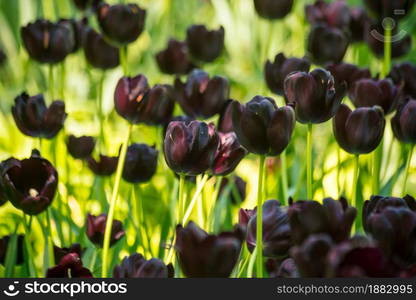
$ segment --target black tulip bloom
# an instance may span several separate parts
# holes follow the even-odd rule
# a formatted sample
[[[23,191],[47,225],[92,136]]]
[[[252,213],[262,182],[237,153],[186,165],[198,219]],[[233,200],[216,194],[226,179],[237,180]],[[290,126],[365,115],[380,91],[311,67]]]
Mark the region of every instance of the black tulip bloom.
[[[191,56],[197,60],[205,62],[211,62],[219,57],[224,47],[224,36],[225,34],[224,29],[221,25],[220,28],[216,30],[209,30],[203,25],[194,25],[187,28],[186,42]]]
[[[294,57],[286,58],[283,53],[278,53],[272,63],[268,59],[265,64],[264,71],[265,78],[268,88],[274,93],[281,96],[284,96],[284,81],[287,76],[291,73],[297,71],[308,72],[310,68],[310,62],[303,58],[296,58]]]
[[[83,46],[84,38],[84,34],[88,24],[88,18],[84,18],[79,20],[71,19],[59,19],[58,24],[64,25],[71,29],[72,30],[72,34],[74,38],[74,44],[73,48],[71,52],[72,53],[76,52],[79,48]]]
[[[415,2],[414,0],[364,0],[364,3],[367,9],[372,15],[376,19],[381,21],[385,18],[401,19],[410,13]],[[403,13],[399,13],[396,11],[403,11]]]
[[[203,122],[193,121],[187,124],[184,122],[175,121],[169,123],[164,141],[164,151],[165,159],[169,167],[175,172],[179,174],[194,175],[202,174],[212,166],[219,146],[219,137],[213,124],[207,124]]]
[[[76,253],[69,253],[63,257],[57,265],[48,269],[46,274],[46,278],[93,278],[92,273],[88,269],[83,266],[80,256]]]
[[[111,69],[116,67],[120,64],[119,49],[107,43],[103,36],[97,32],[92,28],[86,28],[84,35],[84,42],[83,44],[85,56],[89,64],[96,68],[100,69],[105,70]]]
[[[353,42],[363,42],[365,39],[366,34],[365,33],[368,26],[371,22],[371,20],[365,10],[360,7],[355,7],[350,9],[351,18],[350,21],[349,30],[351,34],[351,38]]]
[[[56,170],[49,161],[41,157],[37,150],[33,150],[30,158],[19,160],[12,158],[7,159],[0,164],[1,178],[0,177],[1,184],[0,184],[11,203],[18,209],[29,215],[37,215],[47,209],[52,202],[57,188],[58,180],[58,174]]]
[[[188,48],[185,42],[178,41],[171,38],[168,43],[167,48],[161,51],[156,54],[155,58],[161,72],[171,75],[175,74],[179,75],[186,74],[194,68],[194,66],[190,60],[190,56]]]
[[[302,244],[310,235],[324,233],[329,235],[336,243],[349,239],[351,229],[357,214],[356,208],[349,206],[344,198],[337,200],[330,198],[324,199],[322,204],[316,201],[298,201],[294,203],[289,207],[288,212],[293,242],[298,245]]]
[[[67,140],[67,147],[69,154],[73,157],[77,159],[85,159],[91,156],[92,153],[94,149],[95,145],[96,142],[94,138],[90,136],[83,136],[77,137],[73,135],[70,135]]]
[[[60,248],[60,247],[54,245],[53,249],[54,251],[55,264],[59,264],[62,258],[69,254],[74,253],[81,257],[83,253],[84,252],[79,243],[75,243],[68,247],[64,247]]]
[[[334,2],[328,3],[322,0],[318,0],[313,4],[305,6],[305,14],[307,19],[309,23],[314,25],[319,24],[327,25],[331,27],[335,27],[343,29],[348,27],[351,21],[351,16],[350,9],[344,0],[339,0]]]
[[[176,229],[176,241],[175,248],[177,253],[180,266],[185,276],[192,278],[200,277],[223,278],[229,277],[237,262],[240,254],[243,240],[243,235],[242,230],[238,227],[232,232],[222,232],[216,235],[211,235],[204,231],[191,221],[185,227],[178,225]]]
[[[297,267],[293,259],[289,258],[285,259],[282,261],[278,259],[273,259],[269,258],[266,262],[265,266],[270,278],[298,278],[299,276]]]
[[[94,216],[88,213],[87,217],[86,230],[86,234],[90,241],[98,247],[103,247],[105,230],[107,219],[107,214],[102,214],[98,216]],[[121,221],[114,219],[112,224],[110,236],[110,247],[112,246],[122,238],[124,237],[125,233]]]
[[[176,121],[180,122],[184,122],[187,126],[188,125],[193,121],[195,120],[194,118],[184,115],[180,115],[178,116],[172,117],[169,121],[165,126],[163,132],[163,134],[162,139],[163,137],[163,140],[166,135],[167,130],[169,123]]]
[[[223,195],[228,197],[233,205],[238,205],[245,200],[246,196],[246,188],[247,184],[241,177],[237,176],[234,176],[230,179],[226,177],[223,177],[221,181],[219,193],[219,198]]]
[[[395,136],[400,142],[407,143],[416,144],[416,100],[410,98],[406,98],[398,107],[397,112],[391,120],[392,129]]]
[[[292,245],[291,230],[287,213],[281,209],[279,202],[275,200],[268,200],[263,205],[263,217],[262,221],[263,227],[263,255],[266,257],[286,257],[290,248]],[[249,251],[252,252],[256,246],[257,209],[249,219],[247,226],[247,235],[246,240]]]
[[[17,237],[16,258],[16,265],[20,265],[23,264],[24,260],[24,235],[18,235]],[[8,235],[1,238],[0,239],[0,264],[3,265],[5,264],[7,254],[7,250],[11,237],[12,236]]]
[[[293,6],[294,0],[281,0],[277,1],[273,0],[254,0],[254,4],[257,14],[263,18],[270,19],[270,20],[277,19],[281,19],[289,14]]]
[[[409,62],[403,62],[393,66],[389,76],[393,81],[396,85],[403,84],[403,94],[411,97],[416,98],[416,65]]]
[[[311,30],[308,36],[307,43],[307,50],[312,61],[317,64],[322,65],[330,63],[338,63],[342,61],[346,53],[347,49],[349,45],[349,38],[347,34],[340,29],[327,26],[323,25],[314,25]]]
[[[342,149],[352,154],[366,154],[371,152],[377,148],[383,138],[385,123],[384,114],[382,108],[376,106],[371,108],[367,107],[358,108],[353,111],[343,103],[333,119],[333,129],[336,140]]]
[[[75,45],[75,39],[73,29],[71,25],[67,23],[53,23],[47,20],[40,19],[21,28],[21,35],[23,44],[31,58],[41,63],[55,64],[63,61],[67,55],[74,51],[73,50]]]
[[[118,162],[118,156],[112,157],[114,156],[107,156],[100,154],[98,160],[92,157],[87,158],[87,163],[90,170],[95,174],[99,176],[109,176],[113,174],[116,170]]]
[[[232,106],[232,114],[233,126],[240,144],[250,152],[256,154],[274,156],[280,154],[286,148],[290,141],[295,125],[295,112],[291,106],[285,106],[278,108],[274,100],[268,97],[257,96],[244,105],[242,105],[237,101],[233,101]]]
[[[136,253],[126,257],[124,257],[120,265],[115,266],[113,272],[113,277],[118,279],[121,278],[172,278],[174,275],[174,271],[172,266],[170,263],[167,267],[160,259],[153,258],[147,261],[141,254]]]
[[[234,130],[232,120],[232,105],[231,105],[233,101],[232,99],[229,99],[224,105],[221,111],[219,116],[217,130],[220,132],[224,133],[233,132]]]
[[[142,9],[136,4],[121,4],[111,5],[104,3],[98,7],[97,16],[100,27],[105,35],[114,43],[117,45],[125,45],[134,42],[144,30],[144,27],[146,15],[146,11]]]
[[[209,76],[206,72],[196,69],[188,77],[186,83],[183,83],[180,78],[176,78],[174,85],[176,97],[181,107],[186,114],[194,118],[199,117],[206,119],[211,117],[218,113],[220,113],[229,97],[229,82],[225,77],[219,76],[215,76],[211,78]]]
[[[22,133],[28,136],[51,139],[51,138],[55,137],[62,128],[67,115],[65,111],[65,102],[58,100],[52,102],[49,107],[46,106],[44,98],[42,94],[39,94],[34,96],[30,96],[24,92],[16,97],[14,106],[12,108],[13,117],[17,126]]]
[[[103,0],[73,0],[74,3],[78,9],[83,11],[89,9],[89,8],[96,9]]]
[[[385,115],[390,113],[396,109],[398,103],[401,98],[402,94],[402,86],[396,86],[390,79],[386,79],[378,80],[369,78],[365,78],[359,80],[354,83],[350,91],[350,97],[353,103],[357,107],[367,107],[378,106],[382,108]]]
[[[348,92],[351,93],[354,83],[359,80],[365,78],[371,78],[371,71],[367,68],[361,68],[353,64],[345,63],[340,63],[338,64],[332,64],[327,66],[326,68],[333,76],[335,80],[335,85],[336,89],[343,85],[345,81],[346,85],[347,83]]]
[[[309,73],[303,72],[296,72],[289,75],[286,79],[284,85],[286,98],[285,99],[288,104],[294,104],[296,113],[297,120],[301,123],[312,123],[314,124],[326,122],[334,116],[340,106],[343,99],[346,93],[346,83],[343,83],[337,86],[334,78],[331,73],[323,69],[315,69]]]
[[[153,147],[151,147],[145,144],[133,144],[128,147],[123,171],[122,175],[123,179],[131,183],[141,183],[149,181],[155,173],[157,168],[158,155],[158,151]]]
[[[6,63],[7,57],[5,53],[1,48],[0,51],[0,67],[4,65]]]

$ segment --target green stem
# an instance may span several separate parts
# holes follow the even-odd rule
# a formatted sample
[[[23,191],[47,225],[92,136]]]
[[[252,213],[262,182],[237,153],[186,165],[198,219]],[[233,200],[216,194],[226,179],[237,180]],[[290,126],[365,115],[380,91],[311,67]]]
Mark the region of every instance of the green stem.
[[[179,188],[178,207],[179,205],[178,214],[178,221],[182,219],[184,214],[184,208],[186,200],[185,197],[185,183],[186,183],[185,179],[185,175],[181,174],[180,176],[179,174]]]
[[[313,176],[312,169],[312,124],[310,123],[308,124],[307,139],[307,147],[306,152],[307,158],[306,156],[307,185],[307,199],[312,201],[313,197],[312,176]]]
[[[194,194],[189,204],[183,217],[182,224],[185,225],[191,214],[194,206],[199,196],[202,191],[205,184],[209,178],[209,174],[205,174],[198,185]]]
[[[400,196],[404,196],[406,192],[408,178],[409,172],[410,167],[413,153],[414,147],[414,145],[412,144],[409,152],[408,155],[406,163],[405,175],[403,184],[402,193]]]
[[[373,153],[373,175],[372,173],[373,179],[373,183],[372,187],[373,191],[373,195],[378,195],[380,191],[380,172],[382,160],[383,153],[383,149],[384,139],[383,141],[382,139],[380,144]]]
[[[100,143],[99,141],[100,149],[102,150],[104,149],[106,144],[105,141],[104,128],[104,124],[105,120],[103,110],[103,85],[105,78],[105,72],[102,72],[97,87],[97,101],[98,111],[100,131]]]
[[[265,165],[265,155],[260,155],[260,161],[258,177],[257,203],[256,236],[256,246],[257,250],[256,261],[256,274],[258,278],[263,278],[263,244],[262,246],[263,238],[263,218],[262,209],[264,193],[264,189]]]
[[[60,99],[63,100],[65,99],[65,95],[66,77],[66,67],[65,62],[64,60],[61,64],[60,81],[60,86],[59,84],[60,91],[59,96],[60,94]]]
[[[54,99],[54,77],[53,66],[51,63],[49,66],[49,80],[48,80],[50,96],[50,100],[53,101]]]
[[[55,262],[54,257],[53,245],[52,234],[52,229],[49,210],[48,208],[45,212],[45,216],[47,225],[47,230],[48,236],[44,237],[47,239],[48,250],[49,266],[54,266]]]
[[[286,152],[287,151],[283,151],[281,155],[281,174],[282,186],[283,202],[286,206],[288,203],[288,186],[287,171]]]
[[[336,173],[337,187],[338,194],[340,197],[342,192],[341,189],[340,177],[342,165],[341,158],[341,151],[340,147],[337,147],[337,169]]]
[[[120,48],[120,60],[124,76],[129,76],[128,61],[128,50],[127,46],[123,46],[125,47]]]
[[[360,214],[361,208],[361,203],[357,203],[357,190],[359,174],[359,155],[355,155],[354,158],[354,166],[353,177],[352,188],[351,201],[351,205],[357,209],[359,213],[357,213],[359,217],[357,219],[357,226],[353,226],[356,228],[354,229],[359,229],[360,227],[358,223],[361,218],[361,212]]]
[[[108,256],[110,240],[113,220],[114,218],[114,213],[116,205],[120,183],[123,169],[127,150],[128,144],[132,130],[133,124],[129,124],[128,132],[127,132],[125,140],[122,145],[116,171],[115,180],[111,198],[109,210],[106,223],[104,238],[102,260],[102,271],[101,275],[104,279],[108,274],[108,260],[109,262]]]
[[[32,216],[30,216],[30,220],[28,225],[26,218],[26,215],[22,215],[25,232],[24,242],[28,260],[27,262],[28,264],[29,274],[31,278],[35,278],[37,277],[35,265],[33,260],[34,260],[32,248],[30,242],[30,238],[29,238],[31,230],[30,229],[32,221]]]
[[[385,41],[384,42],[384,58],[382,72],[380,77],[385,78],[388,74],[390,70],[391,62],[391,56],[392,36],[392,29],[390,24],[387,24],[384,34]]]

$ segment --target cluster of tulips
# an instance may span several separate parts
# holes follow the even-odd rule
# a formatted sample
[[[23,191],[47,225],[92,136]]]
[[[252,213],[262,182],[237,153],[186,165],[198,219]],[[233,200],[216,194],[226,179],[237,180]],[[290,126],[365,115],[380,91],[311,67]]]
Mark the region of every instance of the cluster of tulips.
[[[8,235],[0,239],[0,263],[11,267],[26,263],[29,276],[40,276],[34,264],[31,230],[33,216],[44,216],[38,220],[45,228],[45,277],[92,277],[98,263],[102,271],[95,276],[120,278],[217,277],[311,277],[416,277],[416,200],[405,192],[416,135],[416,65],[405,62],[391,66],[391,59],[405,55],[411,48],[411,35],[392,41],[399,22],[409,14],[415,1],[396,1],[364,0],[365,8],[351,8],[342,0],[329,3],[320,0],[305,6],[305,16],[311,27],[307,42],[307,54],[304,58],[287,57],[282,52],[264,65],[265,82],[270,90],[286,102],[280,108],[274,98],[258,95],[244,104],[230,98],[231,82],[223,76],[210,76],[201,66],[214,62],[224,51],[225,28],[209,31],[203,24],[189,27],[184,41],[169,40],[167,48],[157,53],[155,59],[161,72],[175,77],[172,84],[150,85],[144,74],[130,75],[128,46],[139,38],[145,27],[146,11],[134,3],[110,5],[102,1],[73,0],[83,14],[82,20],[62,19],[55,22],[41,19],[20,28],[23,45],[32,60],[49,66],[50,105],[46,104],[44,94],[30,95],[24,92],[17,96],[11,110],[16,126],[25,135],[39,140],[39,149],[33,149],[31,157],[22,159],[11,157],[0,163],[0,207],[9,202],[23,214],[24,235]],[[53,245],[53,223],[60,222],[48,213],[53,201],[64,201],[59,195],[59,164],[42,156],[42,140],[56,138],[68,116],[65,110],[65,92],[59,91],[61,100],[55,100],[55,66],[68,56],[83,50],[88,65],[101,71],[97,104],[100,123],[99,137],[67,135],[66,150],[75,159],[83,161],[96,177],[111,177],[112,192],[103,212],[98,216],[85,212],[85,234],[96,248],[94,257],[87,267],[83,263],[85,247],[81,239],[73,245]],[[151,181],[159,165],[165,164],[175,173],[178,183],[174,204],[176,213],[171,236],[165,241],[166,253],[162,259],[133,251],[121,260],[114,248],[127,234],[122,221],[114,218],[120,198],[121,181],[134,185]],[[346,198],[315,200],[313,147],[313,129],[332,119],[333,135],[340,148],[355,157],[353,177],[347,180],[352,192]],[[386,120],[390,116],[394,138],[403,144],[410,144],[401,197],[380,196],[380,178]],[[124,75],[117,82],[114,93],[114,109],[129,127],[117,156],[107,156],[102,101],[102,87],[105,71],[121,65]],[[246,184],[242,178],[233,174],[238,165],[250,153],[258,156],[257,206],[252,209],[240,209],[237,223],[232,231],[222,231],[214,217],[226,210],[227,205],[240,205],[246,194]],[[286,151],[298,123],[307,125],[305,190],[308,200],[293,199],[289,193],[286,165]],[[384,58],[381,73],[374,78],[369,70],[343,61],[348,45],[365,41],[376,55]],[[285,17],[292,11],[294,0],[253,0],[258,16],[274,23]],[[265,200],[267,157],[279,157],[283,198],[278,200]],[[360,155],[373,154],[372,169],[372,194],[369,200],[363,201],[363,192],[359,189]],[[130,142],[136,124],[161,128],[156,145]],[[202,194],[208,180],[215,181],[214,200],[206,215],[195,220],[195,209],[204,206]],[[133,212],[138,236],[144,239],[140,227],[147,214]],[[383,42],[370,33],[377,28],[387,40]],[[97,20],[99,30],[88,24],[94,16]],[[184,115],[173,115],[177,103]],[[188,184],[196,184],[193,195],[189,194]],[[8,58],[0,51],[0,66]],[[355,108],[344,103],[347,95]],[[395,15],[395,10],[403,10],[405,14]],[[158,152],[163,152],[164,161],[160,161]]]

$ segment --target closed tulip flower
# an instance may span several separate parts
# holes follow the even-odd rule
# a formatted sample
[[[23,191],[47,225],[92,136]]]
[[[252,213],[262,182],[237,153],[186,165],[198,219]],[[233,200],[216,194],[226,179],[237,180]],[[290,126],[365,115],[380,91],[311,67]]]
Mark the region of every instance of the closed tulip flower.
[[[116,278],[172,278],[174,274],[173,266],[170,263],[167,267],[161,260],[153,258],[147,261],[141,254],[136,253],[126,257],[124,257],[120,265],[115,266],[113,272],[113,277]]]
[[[81,260],[80,256],[76,253],[69,253],[61,259],[59,263],[55,266],[48,269],[46,274],[46,278],[93,278],[91,271],[84,267]]]
[[[99,176],[109,176],[113,174],[116,170],[118,162],[118,156],[112,157],[114,156],[107,156],[100,154],[98,159],[97,161],[94,157],[90,157],[87,159],[87,163],[90,170],[95,174]]]
[[[398,106],[397,111],[393,118],[391,119],[391,123],[394,135],[398,140],[405,143],[416,144],[416,100],[411,98],[407,98]]]
[[[284,96],[284,81],[287,76],[292,72],[299,71],[308,72],[310,68],[310,62],[303,58],[296,58],[294,57],[286,58],[283,53],[280,53],[275,56],[274,62],[266,61],[264,70],[266,83],[269,89],[274,93],[281,96]]]
[[[327,66],[326,68],[333,76],[335,80],[335,88],[342,86],[345,82],[347,85],[349,95],[352,92],[354,84],[357,81],[364,78],[371,78],[371,71],[367,68],[361,68],[353,64],[345,63],[341,63],[337,64],[332,64]]]
[[[98,247],[103,247],[105,229],[107,220],[107,215],[103,214],[96,216],[88,214],[86,224],[86,234],[90,241]],[[114,219],[111,227],[110,240],[110,247],[112,246],[122,238],[124,237],[125,233],[121,221]]]
[[[65,102],[57,100],[52,102],[49,107],[46,106],[44,98],[42,94],[31,96],[24,92],[15,98],[15,103],[12,109],[13,117],[17,126],[22,133],[28,136],[51,139],[51,138],[55,137],[62,128],[67,115],[65,111]]]
[[[176,241],[175,248],[181,268],[186,277],[194,278],[199,277],[224,278],[229,277],[237,262],[241,250],[243,238],[243,234],[239,226],[232,232],[222,232],[216,235],[211,235],[204,231],[191,221],[185,227],[178,225],[176,229]]]
[[[273,0],[254,0],[254,4],[257,14],[263,18],[270,19],[270,20],[277,19],[281,19],[285,17],[285,16],[289,14],[293,6],[294,0],[281,0],[277,1]]]
[[[96,9],[103,0],[73,0],[74,3],[79,10],[86,10],[90,8]]]
[[[296,117],[299,122],[304,123],[314,124],[326,122],[334,116],[340,106],[343,99],[346,93],[346,84],[344,83],[336,86],[334,78],[331,73],[323,69],[315,69],[309,73],[303,72],[296,72],[291,74],[286,78],[284,86],[285,88],[286,102],[295,104]]]
[[[236,101],[232,102],[233,108],[232,116],[233,122],[233,126],[240,144],[250,152],[257,154],[273,156],[278,155],[286,148],[290,141],[295,125],[295,114],[292,106],[286,106],[278,108],[273,99],[268,97],[256,96],[246,104],[242,105]]]
[[[369,153],[376,149],[382,140],[385,124],[384,114],[382,108],[376,106],[371,108],[365,107],[358,108],[353,111],[346,105],[342,104],[335,116],[333,120],[333,130],[336,139],[341,148],[352,154],[364,154]]]
[[[62,258],[71,253],[75,253],[80,257],[81,257],[85,249],[82,249],[80,244],[79,243],[75,243],[68,247],[64,247],[60,248],[61,247],[55,246],[53,248],[54,252],[55,264],[59,264]]]
[[[388,17],[396,19],[400,19],[406,16],[411,10],[415,2],[414,0],[364,0],[363,2],[368,10],[376,19],[381,20]],[[404,14],[395,13],[397,10],[403,11]]]
[[[172,75],[175,74],[179,75],[186,74],[194,68],[194,66],[190,60],[188,47],[185,42],[181,42],[173,39],[170,39],[168,43],[167,48],[157,53],[155,57],[159,68],[161,72]]]
[[[416,65],[409,62],[403,62],[393,66],[389,76],[393,81],[396,85],[403,84],[403,91],[404,95],[409,96],[416,99]]]
[[[97,8],[97,16],[100,27],[105,35],[114,43],[117,45],[125,45],[135,41],[143,31],[146,17],[146,11],[142,9],[136,4],[121,4],[111,5],[104,3]]]
[[[211,62],[219,57],[224,47],[224,29],[221,25],[220,28],[216,30],[209,30],[203,25],[193,25],[187,29],[186,42],[191,56],[197,60],[205,62]]]
[[[362,42],[365,40],[366,34],[366,30],[371,22],[371,20],[365,10],[360,7],[355,7],[350,10],[351,17],[349,29],[351,34],[351,38],[353,42]]]
[[[234,205],[238,205],[245,200],[246,196],[246,189],[247,183],[240,177],[238,176],[234,176],[230,179],[226,177],[223,177],[221,181],[219,193],[219,197],[223,196],[221,195],[226,195],[230,200],[230,202]],[[226,194],[228,191],[228,195]]]
[[[155,173],[157,168],[157,164],[158,152],[154,147],[151,147],[145,144],[133,144],[128,147],[123,171],[122,175],[123,179],[131,183],[141,183],[149,181]]]
[[[351,16],[350,9],[344,0],[339,0],[329,3],[322,0],[317,0],[315,3],[305,6],[305,14],[308,21],[312,24],[322,24],[327,25],[332,27],[343,28],[348,28],[351,21]]]
[[[37,215],[47,209],[52,202],[55,194],[58,183],[58,174],[56,170],[49,161],[41,157],[37,150],[33,150],[30,158],[19,160],[14,158],[10,158],[4,161],[0,165],[1,175],[0,184],[11,203],[17,208],[29,215]]]
[[[18,235],[17,237],[16,252],[16,259],[15,264],[18,265],[22,265],[24,262],[24,235]],[[6,261],[7,251],[9,244],[10,240],[12,236],[8,235],[1,238],[0,239],[0,264],[4,266]]]
[[[85,56],[89,64],[96,68],[100,69],[105,70],[111,69],[116,67],[120,64],[119,49],[107,43],[103,36],[101,35],[92,28],[86,28],[84,35],[84,50]]]
[[[210,118],[221,111],[229,97],[229,82],[225,77],[219,76],[215,76],[209,79],[209,75],[205,72],[201,70],[194,70],[188,77],[188,78],[185,84],[178,78],[175,79],[174,85],[176,96],[181,107],[186,114],[192,117]]]
[[[201,174],[208,170],[213,163],[219,146],[219,137],[213,124],[207,124],[203,122],[196,121],[192,121],[189,123],[177,121],[174,121],[169,123],[164,141],[164,151],[165,159],[169,167],[175,172],[179,174],[190,175],[196,175]]]
[[[73,157],[77,159],[85,159],[91,156],[95,146],[95,142],[96,142],[94,138],[90,136],[83,136],[77,137],[73,135],[70,135],[67,140],[67,147],[69,154]]]

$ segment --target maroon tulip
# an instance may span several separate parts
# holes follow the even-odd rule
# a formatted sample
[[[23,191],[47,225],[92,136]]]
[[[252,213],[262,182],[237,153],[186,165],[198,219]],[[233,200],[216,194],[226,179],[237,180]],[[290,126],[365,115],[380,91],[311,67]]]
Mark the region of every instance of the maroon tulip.
[[[234,130],[232,120],[232,105],[231,105],[234,100],[230,99],[224,104],[224,105],[220,113],[220,118],[219,116],[217,130],[220,132],[224,133],[233,132]]]
[[[153,147],[151,147],[145,144],[138,144],[136,143],[129,146],[127,150],[122,176],[125,181],[132,183],[141,183],[149,181],[155,173],[157,168],[158,155],[158,151]]]
[[[153,258],[147,261],[141,254],[136,253],[126,257],[124,257],[120,265],[115,266],[113,272],[113,277],[116,278],[172,278],[174,274],[173,266],[170,263],[167,267],[161,260]]]
[[[190,53],[192,57],[200,61],[207,62],[211,62],[219,57],[224,47],[224,29],[221,25],[220,28],[216,30],[209,30],[203,25],[194,25],[187,28],[186,42]]]
[[[94,138],[90,136],[85,136],[77,137],[73,135],[70,135],[67,140],[67,147],[68,151],[72,157],[79,159],[85,159],[91,156],[95,146],[95,142],[96,142]]]
[[[96,9],[103,0],[73,0],[74,3],[79,10],[86,10],[90,8]]]
[[[63,25],[71,29],[73,37],[74,37],[74,44],[72,49],[71,52],[72,53],[76,52],[79,48],[83,46],[84,38],[84,34],[87,27],[88,22],[88,18],[84,18],[79,20],[71,19],[60,19],[57,23]]]
[[[391,123],[394,135],[400,141],[404,143],[408,143],[415,144],[416,142],[416,100],[411,98],[407,98],[398,106],[397,111],[393,118],[391,119]]]
[[[96,216],[89,214],[87,215],[86,234],[90,241],[98,247],[102,247],[103,246],[105,230],[107,219],[107,215],[103,214]],[[122,238],[124,237],[125,233],[121,221],[114,219],[111,227],[110,240],[110,247],[112,246]]]
[[[349,30],[351,34],[351,38],[353,42],[361,42],[365,40],[366,34],[366,30],[371,21],[371,20],[365,10],[360,7],[355,7],[350,9],[351,18],[350,23]]]
[[[350,24],[351,20],[351,16],[350,9],[344,0],[339,0],[329,3],[322,0],[318,0],[313,4],[305,6],[305,14],[308,21],[313,25],[318,24],[322,24],[327,25],[332,27],[343,28],[347,28]]]
[[[282,261],[279,259],[275,259],[269,258],[266,262],[266,269],[268,273],[270,278],[298,278],[299,276],[297,267],[293,259],[289,258],[285,259]]]
[[[270,19],[270,20],[277,19],[281,19],[285,17],[285,16],[289,14],[293,6],[294,0],[281,0],[277,1],[273,0],[254,0],[254,4],[257,14],[263,18]]]
[[[226,177],[223,177],[221,181],[219,193],[219,197],[226,196],[230,199],[230,202],[234,205],[238,205],[245,200],[246,196],[246,188],[247,184],[241,177],[237,176],[234,176],[230,179]]]
[[[172,75],[172,74],[176,74],[180,75],[182,74],[186,74],[194,68],[194,65],[191,63],[189,55],[188,48],[185,42],[181,42],[173,39],[170,39],[168,43],[167,48],[161,51],[156,54],[156,60],[160,70],[164,73]]]
[[[120,64],[119,49],[107,43],[103,36],[91,28],[86,28],[84,35],[84,50],[85,56],[89,64],[96,68],[104,70],[111,69],[116,67]]]
[[[54,251],[55,264],[59,264],[62,258],[69,254],[74,253],[81,257],[84,251],[79,243],[75,243],[68,247],[59,248],[61,247],[59,247],[54,245],[53,249]]]
[[[326,68],[333,76],[335,80],[335,88],[339,87],[345,82],[347,86],[349,94],[352,92],[352,88],[355,82],[361,79],[366,78],[371,78],[371,71],[367,68],[360,68],[354,64],[344,63],[337,64],[332,64],[326,67]]]
[[[396,85],[403,84],[403,91],[404,95],[409,96],[416,99],[416,65],[409,62],[403,62],[393,66],[389,76],[392,79]]]
[[[95,160],[95,158],[91,157],[87,158],[87,163],[90,170],[95,174],[99,176],[109,176],[113,174],[116,170],[118,162],[118,156],[113,157],[100,154],[99,157],[99,161]]]
[[[81,259],[77,253],[70,253],[63,257],[57,265],[53,267],[48,269],[46,274],[46,278],[93,278],[92,273],[88,269],[83,266]]]

